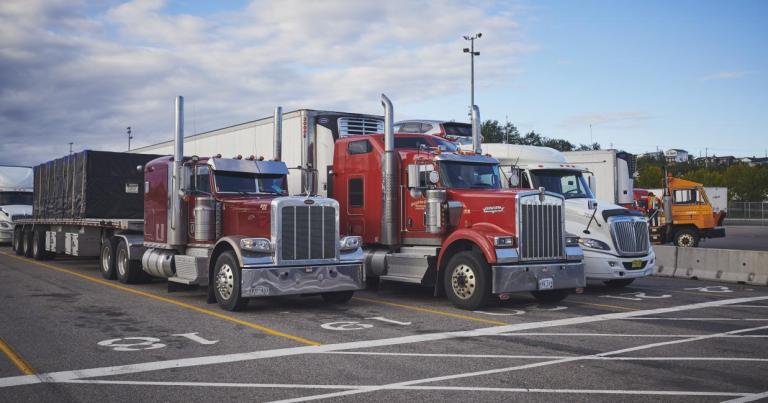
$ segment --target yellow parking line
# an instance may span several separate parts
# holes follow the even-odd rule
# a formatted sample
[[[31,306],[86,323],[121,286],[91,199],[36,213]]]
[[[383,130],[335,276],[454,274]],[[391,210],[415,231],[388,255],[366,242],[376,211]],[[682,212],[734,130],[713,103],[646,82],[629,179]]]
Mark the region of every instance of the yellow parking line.
[[[615,309],[627,311],[636,311],[640,309],[616,305],[604,304],[584,302],[578,301],[574,301],[569,299],[565,302],[572,303],[599,307],[606,308]]]
[[[138,290],[105,280],[96,278],[68,269],[36,261],[23,258],[0,251],[0,254],[22,261],[26,263],[31,263],[45,268],[75,276],[96,283],[155,300],[168,303],[206,315],[225,320],[254,329],[267,334],[292,340],[307,345],[320,345],[321,343],[298,336],[292,335],[260,325],[245,321],[222,313],[199,307],[170,298],[164,297],[151,293]]]
[[[0,349],[21,372],[25,375],[34,375],[35,373],[30,364],[22,357],[17,353],[0,337]]]
[[[419,312],[423,312],[455,318],[461,319],[502,326],[511,324],[510,323],[474,317],[472,316],[449,312],[412,305],[398,303],[382,300],[363,297],[353,297],[353,299],[374,303],[396,307]]]

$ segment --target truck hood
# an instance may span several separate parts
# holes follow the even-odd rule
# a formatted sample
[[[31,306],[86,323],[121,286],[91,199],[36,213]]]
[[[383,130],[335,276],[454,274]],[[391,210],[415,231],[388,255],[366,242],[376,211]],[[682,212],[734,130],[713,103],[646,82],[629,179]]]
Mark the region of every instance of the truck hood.
[[[501,234],[514,234],[516,230],[516,224],[515,215],[517,199],[519,191],[503,189],[499,190],[477,189],[449,189],[447,193],[448,200],[462,202],[463,210],[460,219],[463,227],[468,225],[473,226],[481,225],[486,232],[497,232]]]
[[[11,217],[15,215],[32,215],[32,206],[26,205],[5,205],[0,207],[0,220],[11,221]]]
[[[579,198],[581,199],[565,199],[565,208],[566,231],[582,238],[589,238],[598,240],[603,242],[610,246],[610,253],[614,254],[618,254],[613,241],[606,215],[620,216],[616,212],[626,209],[618,205],[601,200],[597,200],[597,211],[591,210],[588,207],[589,200],[595,199]],[[584,231],[592,216],[595,212],[594,219],[589,227],[590,234],[585,234]],[[591,253],[590,248],[584,248],[585,253]]]

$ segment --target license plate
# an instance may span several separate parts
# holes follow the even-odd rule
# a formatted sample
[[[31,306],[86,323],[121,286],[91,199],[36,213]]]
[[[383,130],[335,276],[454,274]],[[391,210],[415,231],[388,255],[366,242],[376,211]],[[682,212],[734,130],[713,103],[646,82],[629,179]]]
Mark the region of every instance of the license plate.
[[[641,268],[642,266],[642,260],[633,260],[632,263],[632,268]]]
[[[553,289],[554,287],[554,283],[552,278],[543,278],[538,280],[539,290]]]

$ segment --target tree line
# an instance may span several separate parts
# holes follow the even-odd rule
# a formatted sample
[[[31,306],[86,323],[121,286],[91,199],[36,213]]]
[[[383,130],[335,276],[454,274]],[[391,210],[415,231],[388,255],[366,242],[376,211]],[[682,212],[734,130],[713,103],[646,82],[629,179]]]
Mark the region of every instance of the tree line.
[[[647,158],[637,159],[636,167],[638,175],[633,183],[636,188],[662,188],[665,170],[673,176],[701,183],[705,186],[720,187],[727,187],[729,200],[757,202],[768,199],[768,166],[751,166],[741,162],[729,165],[702,166],[690,161],[685,163],[668,164],[663,159]]]
[[[547,137],[532,131],[522,135],[514,124],[509,122],[502,124],[496,120],[487,120],[482,123],[481,130],[483,138],[483,142],[490,143],[501,143],[550,147],[560,151],[578,151],[601,150],[599,143],[576,145],[567,140]]]

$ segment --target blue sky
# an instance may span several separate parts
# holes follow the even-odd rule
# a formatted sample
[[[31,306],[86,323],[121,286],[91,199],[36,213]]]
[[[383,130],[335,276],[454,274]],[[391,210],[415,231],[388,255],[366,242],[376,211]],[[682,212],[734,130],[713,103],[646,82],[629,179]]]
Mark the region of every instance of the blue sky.
[[[469,57],[462,53],[463,35],[480,32],[476,99],[484,119],[509,120],[525,132],[532,130],[581,144],[592,141],[637,153],[670,148],[683,148],[694,154],[764,156],[768,148],[768,54],[766,50],[768,1],[529,1],[391,0],[384,2],[341,0],[222,1],[146,0],[91,2],[83,0],[5,0],[0,6],[0,163],[35,164],[67,153],[70,140],[76,151],[87,148],[121,151],[126,149],[125,127],[131,125],[137,146],[171,139],[174,95],[186,96],[188,130],[197,133],[268,116],[277,104],[290,109],[307,108],[381,114],[378,94],[385,93],[394,101],[397,119],[424,118],[466,121],[469,101]]]

